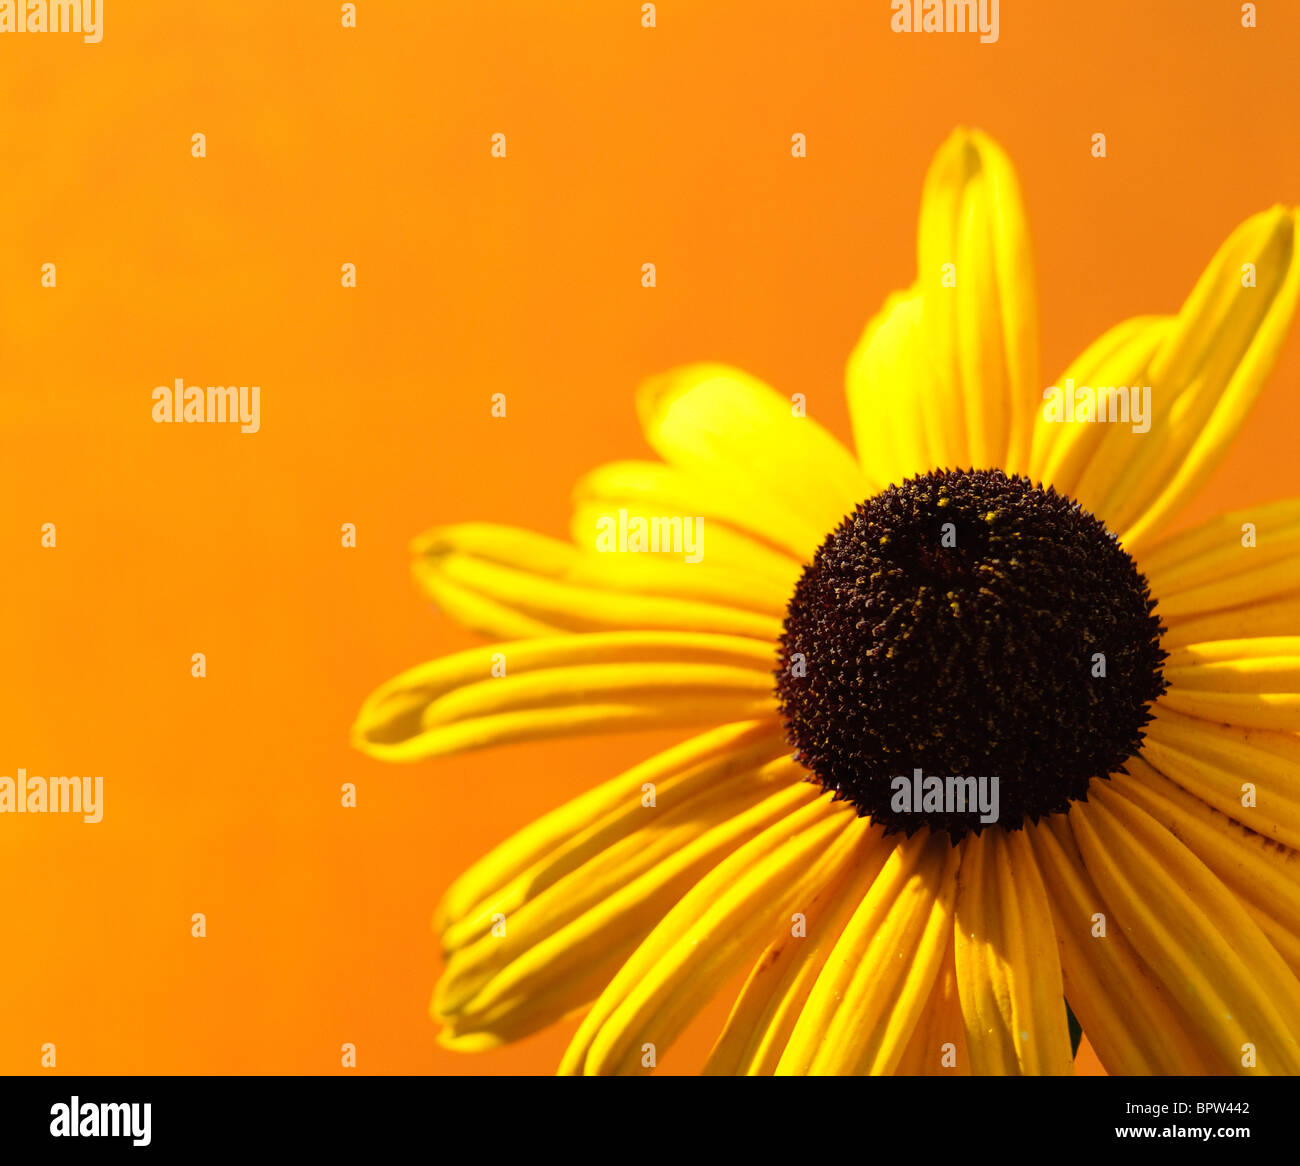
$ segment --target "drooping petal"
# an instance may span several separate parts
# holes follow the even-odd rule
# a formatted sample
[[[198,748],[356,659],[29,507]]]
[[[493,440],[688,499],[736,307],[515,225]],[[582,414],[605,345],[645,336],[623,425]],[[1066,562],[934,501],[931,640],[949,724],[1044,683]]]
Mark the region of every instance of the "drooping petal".
[[[787,757],[756,771],[742,771],[683,798],[668,798],[663,809],[629,808],[626,814],[651,821],[620,838],[594,839],[608,844],[568,871],[569,855],[560,856],[558,871],[540,870],[537,887],[521,898],[495,904],[488,931],[452,953],[434,999],[434,1016],[449,1026],[439,1040],[450,1047],[480,1048],[528,1035],[595,999],[630,955],[679,899],[742,845],[774,827],[820,796],[818,788],[802,780],[802,771]],[[617,823],[595,833],[612,834]]]
[[[1069,820],[1086,867],[1114,917],[1154,978],[1206,1037],[1230,1071],[1294,1074],[1300,1070],[1300,983],[1248,913],[1222,881],[1164,826],[1102,782],[1094,782],[1087,802],[1073,805]]]
[[[1300,848],[1300,738],[1293,734],[1220,725],[1173,711],[1161,702],[1156,704],[1142,750],[1144,759],[1191,794],[1255,832],[1293,848]]]
[[[1037,290],[1026,216],[1015,172],[1005,153],[989,136],[977,130],[957,129],[938,151],[925,180],[918,232],[918,288],[921,294],[921,326],[938,376],[937,391],[920,397],[931,453],[942,467],[1001,466],[1015,473],[1027,467],[1033,412],[1040,394]]]
[[[1158,983],[1149,978],[1122,929],[1109,923],[1107,905],[1085,868],[1073,838],[1061,815],[1026,828],[1049,896],[1058,944],[1066,997],[1108,1073],[1122,1075],[1182,1075],[1214,1072],[1218,1065],[1211,1050],[1202,1050],[1188,1035],[1186,1022]]]
[[[814,985],[777,1068],[777,1074],[846,1075],[891,1073],[896,1070],[928,1003],[952,935],[954,898],[961,848],[953,846],[945,835],[933,835],[926,829],[894,847],[840,937]]]
[[[1046,890],[1024,831],[1004,832],[994,829],[966,839],[956,902],[955,953],[959,990],[973,1072],[980,1075],[1070,1075],[1073,1069],[1058,951]]]
[[[490,930],[490,917],[500,909],[511,909],[627,834],[645,825],[647,788],[654,795],[655,808],[672,806],[787,754],[790,750],[776,721],[752,721],[726,725],[689,739],[651,757],[527,825],[465,871],[445,893],[434,924],[446,950],[455,951]]]
[[[1110,779],[1114,789],[1165,826],[1233,891],[1292,970],[1300,975],[1300,852],[1252,832],[1185,791],[1138,757],[1128,760],[1129,774],[1113,774]]]
[[[954,938],[950,935],[948,946],[928,1001],[896,1070],[897,1075],[918,1076],[969,1076],[971,1071],[969,1050],[966,1041],[966,1029],[957,981]]]
[[[649,1068],[648,1053],[660,1059],[700,1007],[735,972],[758,955],[779,929],[788,928],[790,915],[872,846],[871,826],[846,803],[834,803],[825,795],[774,825],[728,857],[678,902],[621,968],[585,1018],[562,1060],[561,1074],[626,1074]]]
[[[866,478],[853,455],[829,432],[773,390],[747,374],[721,365],[694,365],[649,380],[638,392],[638,408],[645,437],[665,462],[713,482],[725,492],[746,499],[751,510],[782,544],[803,560],[810,558],[830,530],[879,486]]]
[[[1216,467],[1239,430],[1271,370],[1293,316],[1300,285],[1300,255],[1295,247],[1295,214],[1285,207],[1277,207],[1248,219],[1223,243],[1143,371],[1151,390],[1150,431],[1134,432],[1134,425],[1105,423],[1102,442],[1082,475],[1076,495],[1079,501],[1116,531],[1130,553],[1140,553]]]
[[[804,932],[796,934],[794,926],[782,931],[768,945],[755,964],[703,1069],[705,1075],[773,1075],[815,982],[846,926],[893,848],[877,834],[877,844],[864,851],[854,867],[841,872],[815,893],[803,911]]]
[[[471,649],[415,667],[381,686],[364,703],[352,732],[355,746],[381,760],[410,761],[501,744],[571,735],[673,726],[721,724],[775,714],[771,673],[773,659],[771,643],[741,637],[672,632],[617,632],[540,638]]]
[[[1163,670],[1170,687],[1160,701],[1166,708],[1210,721],[1248,728],[1272,729],[1293,732],[1300,728],[1300,636],[1276,636],[1197,643],[1172,650]]]
[[[598,554],[526,530],[473,522],[434,530],[414,541],[414,576],[429,596],[463,624],[490,636],[532,625],[532,636],[591,630],[681,630],[743,635],[772,640],[780,636],[780,622],[788,596],[762,577],[652,552]],[[703,555],[708,532],[701,527],[698,540]],[[495,614],[504,611],[513,622],[502,622]],[[678,515],[678,546],[683,545]]]

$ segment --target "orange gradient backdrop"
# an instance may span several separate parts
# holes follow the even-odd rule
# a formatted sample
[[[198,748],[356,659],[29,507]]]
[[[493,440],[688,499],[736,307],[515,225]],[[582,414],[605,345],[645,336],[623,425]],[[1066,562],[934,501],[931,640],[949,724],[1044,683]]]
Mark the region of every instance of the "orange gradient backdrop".
[[[50,35],[0,35],[0,686],[0,774],[103,774],[106,817],[96,827],[59,815],[0,818],[0,1072],[40,1072],[41,1045],[55,1043],[59,1073],[339,1072],[341,1043],[356,1043],[359,1072],[552,1072],[575,1021],[512,1048],[470,1057],[441,1050],[425,1009],[440,963],[429,920],[440,894],[463,868],[516,828],[670,739],[664,736],[539,745],[398,769],[352,752],[347,730],[363,696],[399,669],[475,642],[418,596],[409,578],[408,539],[435,523],[500,520],[564,535],[573,477],[602,460],[644,455],[631,395],[640,377],[688,360],[723,359],[808,398],[809,413],[847,438],[842,363],[887,293],[912,281],[919,188],[932,152],[956,124],[980,125],[1010,150],[1022,178],[1038,260],[1046,376],[1122,317],[1176,309],[1219,242],[1249,213],[1300,197],[1296,120],[1300,4],[1261,0],[1257,30],[1242,30],[1235,1],[1002,0],[1001,38],[891,33],[888,0],[662,0],[656,30],[640,28],[640,0],[359,2],[359,28],[343,30],[334,0],[263,5],[108,0],[103,43]],[[1293,494],[1300,346],[1294,336],[1239,443],[1186,516]],[[262,431],[151,422],[151,391],[179,376],[191,384],[260,384]],[[665,1073],[696,1069],[726,1009],[720,1001],[660,1063]],[[657,263],[659,287],[640,288],[641,263]],[[492,393],[508,395],[508,419],[489,417]],[[1109,157],[1090,157],[1091,133],[1107,133]],[[191,653],[207,653],[208,678],[190,677]],[[508,158],[490,158],[492,133],[507,133]],[[358,548],[340,548],[342,523],[357,524]],[[358,808],[340,808],[344,781],[357,783]],[[207,914],[208,938],[190,938],[192,913]],[[807,134],[808,158],[790,158],[793,132]],[[342,263],[357,264],[358,288],[340,287]],[[39,546],[45,522],[57,524],[57,550]],[[57,289],[39,286],[45,262],[57,264]],[[191,157],[192,133],[206,133],[208,157]]]

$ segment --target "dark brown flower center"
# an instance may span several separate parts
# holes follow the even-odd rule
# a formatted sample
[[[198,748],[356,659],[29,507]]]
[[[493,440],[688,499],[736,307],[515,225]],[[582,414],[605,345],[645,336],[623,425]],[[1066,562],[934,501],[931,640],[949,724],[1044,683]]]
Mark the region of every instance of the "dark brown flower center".
[[[1010,829],[1064,810],[1139,749],[1153,702],[1163,693],[1161,631],[1147,583],[1111,532],[1074,500],[1002,471],[938,471],[903,482],[860,504],[824,542],[802,574],[787,609],[776,686],[783,717],[798,758],[821,784],[894,833],[929,826],[954,840],[992,825]]]

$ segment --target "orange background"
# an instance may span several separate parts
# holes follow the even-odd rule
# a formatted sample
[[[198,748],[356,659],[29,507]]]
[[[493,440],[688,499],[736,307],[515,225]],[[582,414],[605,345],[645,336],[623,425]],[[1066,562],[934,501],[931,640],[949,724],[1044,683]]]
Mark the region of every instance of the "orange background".
[[[551,1072],[575,1023],[563,1024],[515,1048],[471,1057],[441,1051],[425,1011],[439,961],[429,921],[438,896],[465,866],[533,817],[637,759],[666,737],[547,744],[396,769],[352,752],[347,731],[363,696],[401,668],[474,642],[417,596],[408,576],[407,540],[437,522],[489,518],[565,534],[571,480],[594,463],[644,453],[631,398],[639,378],[683,361],[724,359],[808,399],[810,413],[847,437],[842,363],[886,293],[912,281],[919,187],[932,152],[957,123],[982,126],[1007,146],[1021,173],[1038,258],[1046,377],[1112,323],[1136,313],[1175,310],[1219,242],[1250,212],[1300,197],[1296,113],[1300,4],[1261,0],[1258,30],[1242,30],[1235,1],[1002,0],[1000,40],[890,32],[888,0],[662,0],[656,30],[639,27],[640,0],[359,2],[359,29],[341,29],[338,3],[208,4],[108,0],[103,43],[62,36],[0,35],[0,686],[0,773],[104,774],[105,821],[93,827],[61,815],[0,817],[0,1071],[40,1072],[40,1045],[55,1042],[60,1073],[337,1072],[342,1042],[358,1045],[358,1072]],[[1240,442],[1186,516],[1293,493],[1300,345],[1294,335]],[[260,383],[263,430],[153,424],[151,391],[179,376],[189,384]],[[720,1003],[661,1061],[664,1072],[695,1069],[726,1010]],[[508,420],[490,418],[489,396],[507,393]],[[640,288],[641,263],[658,264],[659,288]],[[343,781],[359,785],[357,809],[339,807]],[[340,548],[341,523],[357,523],[359,547]],[[790,158],[791,133],[807,134],[808,159]],[[1108,134],[1109,158],[1089,156],[1094,131]],[[207,913],[209,938],[190,938],[193,912]],[[488,155],[495,131],[508,134],[508,159]],[[42,523],[57,524],[57,550],[39,547]],[[57,290],[40,287],[42,263],[57,263]],[[339,286],[345,261],[358,264],[358,289]],[[190,677],[195,651],[208,654],[208,679]],[[208,158],[190,156],[191,133],[207,134]]]

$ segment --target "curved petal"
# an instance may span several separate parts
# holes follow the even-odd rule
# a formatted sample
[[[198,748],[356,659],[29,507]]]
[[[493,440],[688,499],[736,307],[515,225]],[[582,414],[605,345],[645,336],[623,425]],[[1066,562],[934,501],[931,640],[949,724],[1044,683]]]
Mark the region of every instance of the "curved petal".
[[[1100,782],[1094,782],[1087,803],[1076,803],[1070,813],[1071,827],[1087,870],[1101,892],[1114,918],[1161,986],[1214,1048],[1225,1067],[1234,1072],[1251,1067],[1254,1056],[1259,1072],[1289,1074],[1300,1072],[1300,983],[1231,891],[1190,850],[1146,812]]]
[[[1300,636],[1275,636],[1197,643],[1172,650],[1162,670],[1170,686],[1161,701],[1169,709],[1208,720],[1242,727],[1295,731],[1300,728]]]
[[[518,635],[517,628],[534,625],[533,636],[572,631],[635,629],[697,631],[778,639],[787,595],[761,577],[654,553],[585,553],[568,544],[524,530],[481,522],[434,529],[414,541],[414,575],[425,592],[460,622],[486,635]],[[695,527],[698,551],[704,554],[708,535],[702,522]],[[508,614],[512,623],[495,617],[500,611]],[[491,606],[474,605],[475,600],[487,600]]]
[[[928,431],[924,403],[940,394],[939,378],[922,325],[922,296],[916,289],[894,294],[867,327],[849,359],[846,370],[846,390],[856,450],[866,473],[878,482],[894,484],[941,466],[946,443],[933,444]]]
[[[817,798],[821,791],[804,781],[796,764],[786,757],[755,771],[742,772],[684,799],[672,799],[661,813],[637,806],[628,813],[651,822],[600,849],[574,870],[543,872],[553,880],[519,902],[496,904],[488,931],[452,954],[434,998],[433,1015],[450,1026],[439,1038],[447,1047],[481,1048],[526,1036],[594,1000],[640,943],[684,894],[736,849]]]
[[[788,600],[805,560],[801,553],[781,543],[782,537],[802,548],[807,538],[803,523],[794,523],[790,529],[777,530],[751,498],[726,489],[701,472],[692,473],[657,462],[624,461],[604,464],[580,478],[574,487],[574,512],[570,531],[576,545],[588,542],[600,521],[626,510],[630,519],[682,515],[702,516],[706,521],[709,563],[741,575],[761,579],[764,595],[774,591]]]
[[[379,688],[364,703],[353,730],[353,745],[380,760],[411,761],[507,743],[561,736],[672,726],[718,724],[775,714],[771,675],[773,660],[771,643],[739,637],[670,632],[619,632],[540,638],[471,649],[412,668]]]
[[[1138,757],[1127,761],[1128,773],[1111,775],[1112,788],[1163,824],[1235,893],[1294,972],[1300,973],[1300,852],[1268,840],[1227,817],[1186,792]]]
[[[861,856],[874,842],[868,820],[854,816],[852,807],[823,795],[773,826],[729,856],[676,904],[631,956],[588,1013],[563,1058],[560,1074],[625,1074],[647,1069],[647,1045],[660,1058],[703,1004],[737,970],[755,957],[778,930],[788,927],[788,916]]]
[[[959,876],[956,906],[955,951],[958,985],[973,1073],[981,1075],[1071,1075],[1073,1067],[1060,966],[1047,893],[1024,831],[1005,832],[994,829],[966,839]]]
[[[924,1012],[951,940],[956,879],[962,851],[944,835],[933,835],[926,829],[895,846],[843,932],[814,985],[776,1070],[778,1074],[845,1075],[894,1073]]]
[[[1300,738],[1293,734],[1220,725],[1176,712],[1159,701],[1145,733],[1142,755],[1150,764],[1186,790],[1229,817],[1261,835],[1294,848],[1300,848]]]
[[[1108,908],[1085,868],[1064,817],[1059,815],[1026,828],[1049,895],[1058,943],[1066,997],[1108,1073],[1122,1075],[1193,1075],[1213,1072],[1218,1066],[1211,1049],[1208,1055],[1187,1035],[1187,1023],[1157,982],[1147,976],[1141,960],[1119,927],[1105,927]]]
[[[977,130],[957,129],[938,151],[925,180],[918,232],[918,287],[922,296],[921,323],[938,376],[938,391],[921,398],[932,452],[942,466],[1002,467],[1014,472],[1026,469],[1033,413],[1039,394],[1039,347],[1036,280],[1025,211],[1014,169],[1003,150],[987,135]]]
[[[1257,397],[1290,326],[1300,288],[1300,258],[1294,245],[1296,215],[1280,205],[1246,220],[1222,245],[1144,369],[1151,389],[1150,431],[1133,433],[1131,425],[1106,424],[1101,444],[1081,477],[1075,497],[1117,533],[1130,552],[1139,552],[1203,483],[1222,458]]]
[[[666,462],[700,475],[748,501],[750,512],[801,560],[810,558],[827,534],[861,501],[877,491],[849,451],[833,436],[766,385],[738,370],[708,364],[684,367],[644,383],[638,394],[638,410],[647,440]]]
[[[593,831],[622,816],[629,805],[641,807],[647,782],[662,796],[679,796],[699,783],[709,784],[787,753],[779,724],[774,720],[732,723],[688,739],[645,760],[525,826],[460,875],[444,895],[435,918],[435,929],[450,947],[464,941],[465,927],[472,917],[490,913],[492,904],[510,895],[512,885],[535,886],[542,877],[538,869],[554,870],[561,855],[571,860],[575,851],[588,858],[578,840],[589,840]]]

